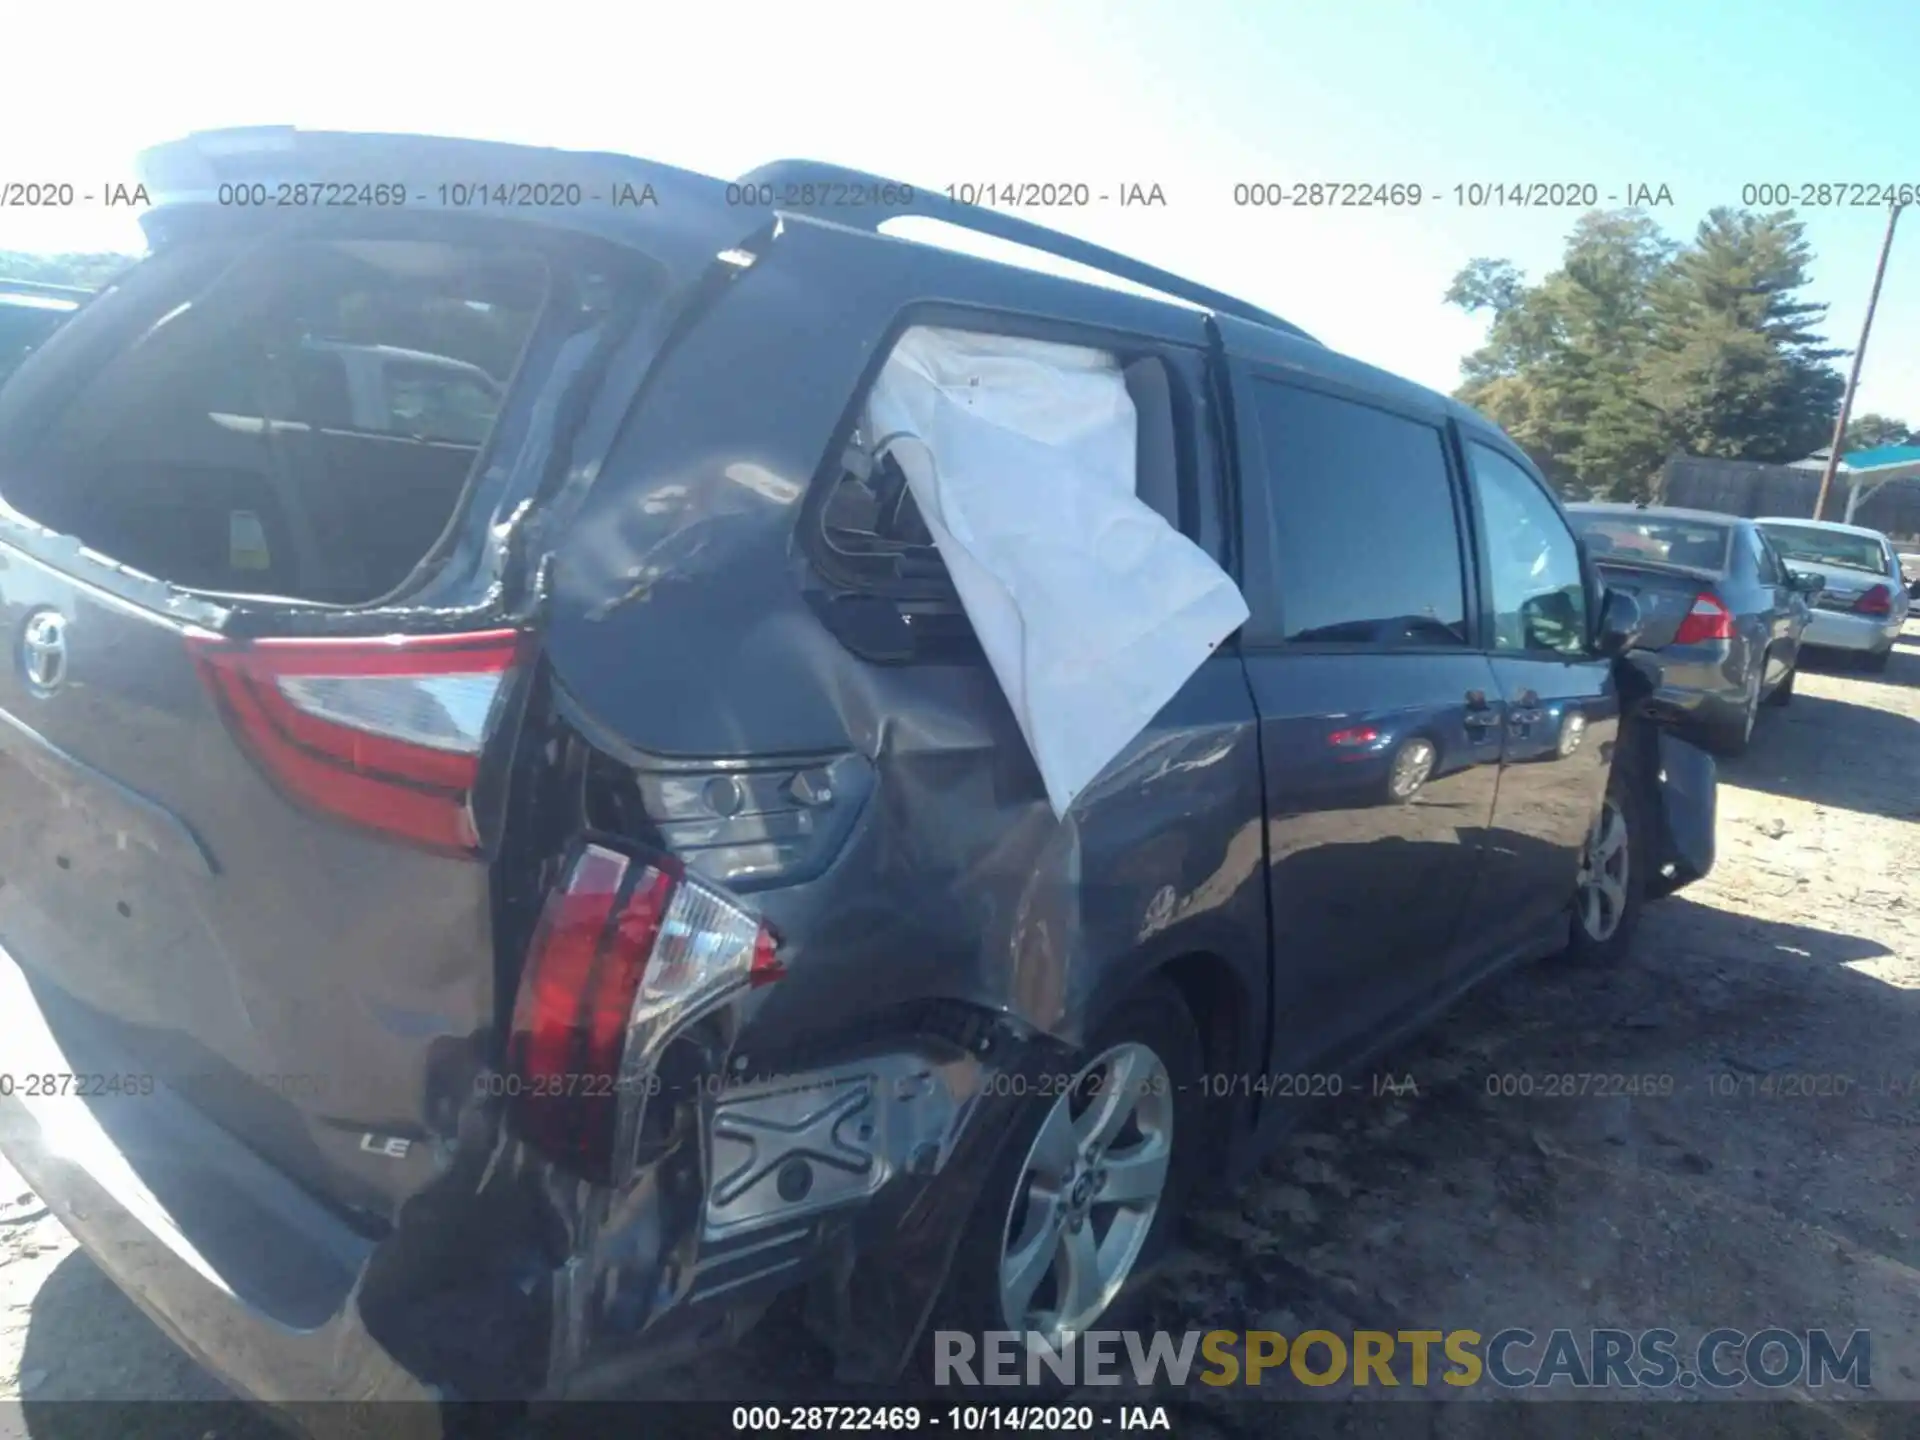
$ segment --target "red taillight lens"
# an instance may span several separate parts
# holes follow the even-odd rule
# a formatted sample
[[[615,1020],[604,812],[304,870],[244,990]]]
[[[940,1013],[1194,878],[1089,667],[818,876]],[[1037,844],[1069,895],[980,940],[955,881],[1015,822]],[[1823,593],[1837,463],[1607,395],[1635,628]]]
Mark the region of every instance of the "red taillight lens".
[[[1892,596],[1890,588],[1885,585],[1875,585],[1866,591],[1856,599],[1852,608],[1857,613],[1885,616],[1891,614]]]
[[[1328,736],[1328,744],[1338,747],[1348,747],[1372,744],[1379,739],[1378,731],[1369,725],[1344,729],[1333,732]]]
[[[522,976],[509,1037],[504,1088],[517,1133],[588,1179],[617,1182],[634,1143],[654,1080],[658,1052],[678,1027],[744,988],[778,979],[783,972],[771,930],[723,894],[686,874],[671,860],[640,861],[601,845],[587,845],[546,904]]]
[[[1671,643],[1678,645],[1697,643],[1705,641],[1731,639],[1733,632],[1732,615],[1725,605],[1710,593],[1703,592],[1696,596],[1688,613],[1679,626]]]
[[[499,630],[457,635],[382,639],[230,641],[196,637],[189,640],[199,672],[235,731],[265,771],[293,798],[317,810],[432,848],[470,852],[479,846],[468,801],[492,717],[524,642],[519,631]]]

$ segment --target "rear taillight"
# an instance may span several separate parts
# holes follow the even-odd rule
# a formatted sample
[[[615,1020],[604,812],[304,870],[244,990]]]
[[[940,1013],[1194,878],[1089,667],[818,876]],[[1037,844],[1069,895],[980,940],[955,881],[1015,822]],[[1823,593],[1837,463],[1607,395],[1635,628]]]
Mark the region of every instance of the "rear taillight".
[[[516,1133],[578,1173],[601,1182],[618,1182],[633,1149],[657,1073],[658,1053],[676,1030],[745,987],[775,980],[782,974],[774,934],[757,918],[665,857],[642,860],[595,843],[584,847],[568,867],[564,881],[548,898],[526,959],[513,1016],[503,1088]]]
[[[1852,608],[1856,613],[1884,616],[1891,614],[1892,602],[1892,593],[1889,586],[1881,584],[1871,587],[1856,599]]]
[[[1733,632],[1732,615],[1725,605],[1712,594],[1703,592],[1696,596],[1689,611],[1677,629],[1672,643],[1679,645],[1697,643],[1705,641],[1731,639]]]
[[[521,632],[499,630],[455,635],[378,639],[229,641],[216,638],[189,638],[196,665],[236,733],[264,770],[294,799],[318,811],[435,849],[471,852],[479,845],[469,801],[484,744],[522,646]]]

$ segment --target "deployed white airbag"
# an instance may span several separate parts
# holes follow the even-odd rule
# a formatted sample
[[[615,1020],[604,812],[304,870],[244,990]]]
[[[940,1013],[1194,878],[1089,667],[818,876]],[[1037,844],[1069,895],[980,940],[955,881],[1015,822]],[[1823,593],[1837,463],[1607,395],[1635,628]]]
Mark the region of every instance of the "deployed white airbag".
[[[907,330],[885,364],[868,406],[876,454],[892,450],[1035,759],[1057,816],[1127,745],[1249,613],[1236,584],[1212,559],[1136,496],[1137,417],[1116,358],[1096,349],[940,328]]]

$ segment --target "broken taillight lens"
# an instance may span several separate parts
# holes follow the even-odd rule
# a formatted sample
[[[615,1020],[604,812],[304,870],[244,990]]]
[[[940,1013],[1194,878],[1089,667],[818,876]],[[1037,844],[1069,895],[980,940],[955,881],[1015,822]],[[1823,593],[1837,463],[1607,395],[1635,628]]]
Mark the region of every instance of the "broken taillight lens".
[[[502,630],[450,635],[326,640],[189,638],[196,666],[236,734],[265,772],[292,798],[316,810],[430,848],[472,853],[480,845],[469,803],[481,752],[524,642],[520,631]]]
[[[584,845],[545,904],[522,975],[511,1026],[503,1088],[516,1132],[543,1152],[590,1179],[604,1183],[622,1180],[653,1087],[660,1050],[677,1029],[746,987],[780,978],[776,937],[763,922],[665,856],[641,860],[600,844]]]

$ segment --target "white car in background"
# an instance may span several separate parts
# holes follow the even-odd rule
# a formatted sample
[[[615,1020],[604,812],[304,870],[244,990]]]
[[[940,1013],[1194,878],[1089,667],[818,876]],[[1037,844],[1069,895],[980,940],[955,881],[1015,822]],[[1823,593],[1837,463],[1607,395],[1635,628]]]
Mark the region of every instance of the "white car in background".
[[[1761,517],[1756,522],[1790,570],[1819,573],[1825,585],[1812,599],[1812,618],[1802,637],[1802,647],[1855,654],[1869,671],[1884,670],[1912,606],[1899,558],[1883,533],[1855,525],[1786,517]]]
[[[301,343],[302,358],[326,357],[337,363],[344,378],[347,414],[330,417],[361,432],[402,434],[457,443],[477,444],[491,427],[503,393],[502,384],[478,366],[444,356],[387,345],[361,344],[310,338]]]

